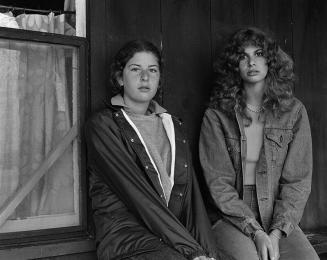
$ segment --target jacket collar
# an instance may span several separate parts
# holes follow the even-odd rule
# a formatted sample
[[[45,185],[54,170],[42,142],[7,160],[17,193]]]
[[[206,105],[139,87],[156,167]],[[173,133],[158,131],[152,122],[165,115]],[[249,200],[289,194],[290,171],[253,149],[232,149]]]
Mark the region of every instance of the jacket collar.
[[[161,114],[167,112],[167,110],[160,106],[156,101],[152,100],[151,100],[149,105],[148,110],[150,113],[151,114]],[[117,94],[117,95],[111,98],[111,105],[114,106],[118,106],[128,110],[128,106],[125,103],[123,98],[121,94]]]

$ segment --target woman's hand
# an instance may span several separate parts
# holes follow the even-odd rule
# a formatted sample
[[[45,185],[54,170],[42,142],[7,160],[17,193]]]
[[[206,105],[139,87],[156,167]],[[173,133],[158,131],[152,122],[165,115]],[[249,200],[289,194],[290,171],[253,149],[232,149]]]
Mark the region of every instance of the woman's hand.
[[[204,256],[199,256],[197,257],[196,257],[192,260],[215,260],[215,258],[212,258]]]
[[[279,241],[282,235],[281,231],[276,229],[277,230],[273,230],[269,235],[270,238],[272,243],[274,252],[275,260],[278,260],[280,258],[279,247]]]
[[[262,230],[257,230],[254,239],[254,241],[258,254],[260,260],[276,260],[274,251],[273,244],[270,237]]]

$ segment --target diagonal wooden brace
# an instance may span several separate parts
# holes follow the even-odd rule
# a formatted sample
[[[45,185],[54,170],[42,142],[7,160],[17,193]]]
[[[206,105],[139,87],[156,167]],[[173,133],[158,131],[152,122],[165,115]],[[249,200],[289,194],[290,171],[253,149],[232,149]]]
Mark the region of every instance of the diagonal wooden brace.
[[[62,154],[68,147],[78,134],[78,128],[76,123],[64,137],[60,142],[49,154],[43,162],[39,167],[33,174],[31,178],[23,186],[19,188],[15,195],[5,203],[2,207],[0,211],[0,226],[2,226],[17,207],[24,199],[33,189],[37,183],[38,183],[42,176],[44,176],[53,164]]]

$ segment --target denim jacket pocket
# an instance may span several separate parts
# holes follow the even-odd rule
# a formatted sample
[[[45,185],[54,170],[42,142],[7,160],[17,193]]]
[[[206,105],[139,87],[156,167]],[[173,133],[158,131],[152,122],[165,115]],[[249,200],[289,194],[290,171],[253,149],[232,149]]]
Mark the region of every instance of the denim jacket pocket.
[[[225,137],[225,141],[228,153],[232,161],[235,171],[237,171],[240,169],[241,165],[241,153],[240,140],[237,138],[229,137]]]
[[[283,165],[286,158],[289,143],[291,142],[293,138],[293,134],[292,130],[286,129],[270,129],[265,135],[272,150],[272,161],[276,163],[276,165],[280,166]]]

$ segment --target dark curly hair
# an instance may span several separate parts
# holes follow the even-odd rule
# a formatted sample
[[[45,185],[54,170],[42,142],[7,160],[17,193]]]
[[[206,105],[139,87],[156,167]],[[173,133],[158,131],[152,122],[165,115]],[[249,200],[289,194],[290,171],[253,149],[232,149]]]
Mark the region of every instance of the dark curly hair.
[[[112,94],[115,95],[123,91],[122,87],[118,83],[117,79],[122,76],[123,70],[126,64],[136,53],[141,52],[149,52],[153,54],[157,59],[159,67],[160,72],[162,72],[162,67],[163,67],[161,54],[157,47],[152,43],[146,40],[139,39],[137,40],[133,40],[126,43],[116,54],[110,68],[110,79],[112,86],[113,84]]]
[[[239,67],[240,56],[244,52],[244,48],[250,45],[262,48],[267,62],[268,70],[267,75],[265,80],[266,84],[263,103],[263,110],[271,110],[276,115],[281,112],[287,111],[291,105],[293,100],[293,89],[295,77],[293,70],[293,61],[278,45],[275,40],[259,29],[251,27],[236,31],[230,38],[224,50],[214,65],[215,77],[214,85],[209,106],[212,108],[221,109],[228,113],[233,114],[235,107],[245,118],[249,118],[244,114],[244,109],[246,105],[244,90],[240,74]]]

